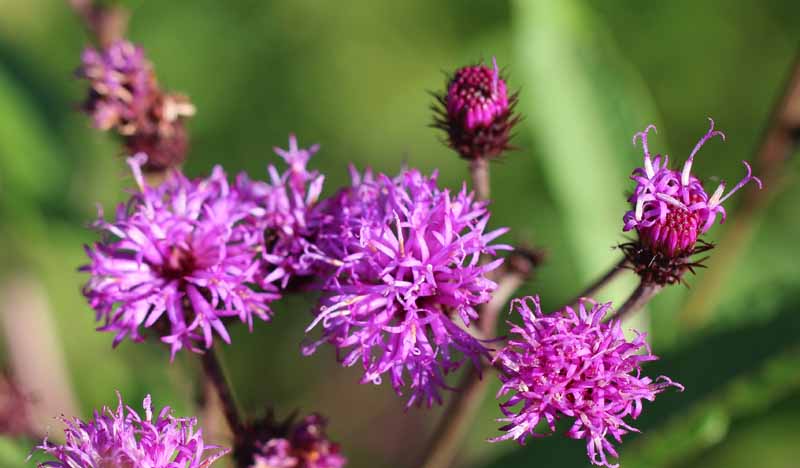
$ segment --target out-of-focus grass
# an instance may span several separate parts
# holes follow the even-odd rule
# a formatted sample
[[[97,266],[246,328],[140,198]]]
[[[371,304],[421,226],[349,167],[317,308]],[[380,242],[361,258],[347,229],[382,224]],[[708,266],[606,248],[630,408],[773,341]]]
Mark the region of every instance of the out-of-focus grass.
[[[704,148],[695,165],[700,174],[737,180],[742,170],[739,160],[751,158],[772,103],[778,95],[800,36],[795,23],[800,7],[790,0],[744,3],[679,1],[643,6],[630,2],[475,2],[410,0],[402,2],[235,1],[189,0],[163,2],[125,1],[133,12],[129,37],[145,46],[165,87],[189,94],[199,109],[191,124],[193,149],[185,171],[199,176],[219,162],[229,171],[263,175],[274,145],[285,145],[289,131],[298,134],[301,144],[322,143],[313,165],[326,174],[326,194],[347,181],[347,162],[393,172],[404,162],[428,171],[438,167],[443,184],[458,187],[466,175],[464,164],[441,144],[430,123],[428,91],[443,86],[444,70],[495,55],[508,70],[512,87],[522,87],[520,108],[528,117],[515,141],[522,148],[493,165],[493,224],[510,226],[512,242],[531,240],[549,250],[549,261],[520,293],[541,293],[546,309],[558,306],[618,254],[607,248],[624,239],[619,231],[629,171],[641,161],[629,138],[651,121],[660,127],[651,144],[680,162],[706,128],[705,116],[713,116],[729,138]],[[95,332],[93,315],[78,292],[85,277],[75,270],[85,259],[80,246],[95,237],[84,227],[94,218],[96,201],[109,210],[132,183],[111,139],[88,128],[88,121],[70,108],[83,97],[84,86],[70,77],[87,38],[63,0],[0,0],[0,237],[0,275],[34,274],[46,287],[82,412],[113,402],[117,388],[134,407],[148,391],[159,406],[169,404],[184,415],[195,409],[196,361],[183,355],[170,365],[164,348],[126,343],[111,351],[111,336]],[[330,431],[357,467],[400,467],[412,461],[440,411],[402,411],[402,401],[384,386],[357,385],[358,372],[337,367],[329,351],[305,359],[298,351],[311,303],[296,297],[278,304],[275,322],[233,332],[234,344],[222,350],[243,407],[254,412],[273,402],[281,415],[297,408],[331,415]],[[656,353],[666,356],[653,370],[681,374],[686,352],[708,353],[728,374],[702,397],[688,393],[663,395],[645,411],[642,427],[680,436],[680,426],[662,414],[692,414],[723,385],[755,371],[734,355],[710,350],[728,348],[715,338],[766,323],[785,328],[785,300],[800,284],[797,202],[800,188],[791,182],[764,214],[754,240],[743,253],[708,327],[688,333],[677,319],[688,290],[677,287],[662,293],[650,306],[650,337]],[[494,466],[584,466],[586,462],[581,443],[557,437],[536,441],[526,448],[482,442],[495,434],[496,403],[488,399],[462,458],[482,466],[501,453],[515,453]],[[770,404],[736,417],[729,436],[692,452],[690,466],[749,466],[742,447],[758,450],[764,434],[780,430],[796,437],[800,432]],[[780,453],[790,453],[792,437],[776,437],[764,451],[760,466],[782,467]],[[5,440],[0,448],[0,466],[16,448],[27,454],[27,442],[14,445]],[[746,343],[752,349],[768,347],[776,341],[766,332]],[[646,433],[630,444],[631,453],[655,444]],[[797,180],[797,160],[786,167],[787,178]],[[796,411],[797,390],[782,404]],[[763,399],[756,386],[744,399]],[[716,239],[726,226],[716,226],[710,235]],[[734,217],[737,197],[727,203]]]

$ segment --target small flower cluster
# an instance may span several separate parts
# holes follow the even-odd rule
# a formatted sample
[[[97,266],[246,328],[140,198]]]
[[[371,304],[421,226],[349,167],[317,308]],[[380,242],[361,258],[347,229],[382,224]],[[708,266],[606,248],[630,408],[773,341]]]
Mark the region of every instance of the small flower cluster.
[[[314,145],[307,149],[299,148],[296,137],[291,135],[289,141],[289,149],[274,148],[275,152],[283,159],[288,169],[282,173],[273,165],[268,166],[269,182],[251,181],[244,173],[239,175],[236,185],[243,198],[253,205],[253,210],[247,221],[255,238],[248,241],[259,245],[265,265],[264,274],[268,282],[279,281],[281,288],[285,289],[293,278],[307,277],[315,273],[314,260],[307,255],[308,250],[313,248],[310,240],[313,236],[310,218],[312,210],[318,202],[324,183],[324,176],[315,171],[308,171],[307,166],[310,159],[319,149],[319,145]]]
[[[723,133],[714,129],[714,122],[710,119],[710,127],[706,134],[699,140],[680,171],[673,170],[668,167],[668,157],[659,155],[651,156],[648,145],[648,134],[650,130],[656,131],[653,124],[634,136],[633,142],[641,140],[644,152],[644,166],[634,170],[631,179],[637,183],[629,200],[632,207],[623,217],[625,231],[636,230],[641,244],[627,250],[635,265],[641,263],[660,264],[659,259],[665,259],[666,274],[656,275],[656,283],[674,282],[680,278],[680,271],[673,271],[672,264],[676,260],[683,265],[686,257],[698,252],[694,250],[699,236],[707,232],[719,216],[723,223],[727,215],[722,203],[751,180],[761,187],[761,181],[753,176],[750,165],[743,161],[748,174],[724,196],[725,183],[721,183],[710,197],[699,179],[691,173],[694,158],[702,146],[715,136],[725,137]],[[636,261],[643,249],[650,254],[642,261]],[[700,245],[701,250],[708,250],[704,245]]]
[[[128,154],[143,153],[148,154],[148,160],[144,167],[145,170],[160,170],[180,164],[185,158],[188,148],[188,142],[183,120],[194,114],[195,109],[185,96],[165,93],[160,90],[152,66],[145,56],[142,48],[127,41],[117,41],[104,50],[88,48],[83,52],[81,65],[77,72],[78,76],[89,81],[90,85],[88,96],[83,106],[84,110],[92,116],[94,126],[101,130],[115,130],[124,140]]]
[[[182,347],[200,352],[200,344],[208,348],[212,347],[214,331],[227,343],[231,340],[222,319],[235,316],[252,328],[253,317],[268,321],[271,314],[268,303],[280,297],[275,287],[257,276],[260,265],[253,245],[247,241],[253,236],[244,219],[255,210],[250,203],[242,201],[238,191],[229,186],[224,172],[219,166],[206,179],[190,180],[178,171],[173,171],[158,188],[148,187],[142,176],[143,154],[128,160],[140,190],[126,203],[118,206],[114,221],[96,221],[95,227],[106,234],[105,239],[86,249],[91,263],[81,268],[92,275],[84,288],[84,294],[104,324],[99,330],[116,332],[115,345],[128,336],[135,341],[142,341],[141,327],[155,327],[164,342],[170,344],[173,357]]]
[[[316,413],[308,416],[290,428],[286,437],[276,437],[263,442],[256,442],[255,446],[257,450],[253,457],[253,462],[249,468],[343,468],[346,464],[346,458],[339,453],[339,446],[328,439],[325,430],[328,421]]]
[[[172,416],[170,408],[165,406],[154,418],[150,395],[146,397],[143,403],[145,414],[144,420],[134,409],[123,405],[122,398],[118,395],[119,404],[115,411],[107,407],[96,413],[88,423],[76,418],[72,420],[64,418],[66,442],[62,445],[53,445],[46,440],[37,448],[57,460],[40,463],[39,467],[72,468],[94,468],[103,467],[142,468],[206,468],[230,451],[219,447],[204,444],[201,429],[195,430],[196,420],[192,418],[179,418]]]
[[[619,320],[602,322],[612,304],[580,303],[577,311],[570,307],[553,314],[543,315],[538,296],[513,301],[512,306],[522,318],[522,325],[512,324],[511,334],[515,335],[494,359],[502,385],[497,397],[512,395],[500,407],[505,417],[499,420],[508,423],[500,429],[507,432],[493,441],[513,439],[524,443],[527,437],[542,436],[535,430],[542,420],[555,432],[555,421],[563,417],[575,419],[567,434],[571,439],[585,439],[589,458],[593,464],[611,467],[606,455],[619,456],[608,437],[620,442],[624,434],[637,430],[624,419],[639,417],[643,400],[653,401],[656,395],[669,386],[684,388],[664,376],[654,380],[641,375],[641,363],[657,359],[650,351],[642,333],[630,342],[624,337]]]
[[[141,328],[153,328],[175,355],[183,347],[198,352],[212,347],[214,334],[230,343],[225,321],[234,317],[252,327],[254,317],[267,321],[271,315],[269,303],[279,298],[293,278],[309,278],[309,286],[322,291],[323,297],[309,330],[322,323],[322,337],[303,348],[308,355],[326,341],[345,353],[344,366],[362,362],[365,382],[379,383],[386,373],[399,394],[407,383],[412,393],[408,405],[441,402],[440,390],[447,388],[443,376],[459,367],[465,359],[477,364],[488,349],[465,329],[478,318],[476,306],[488,302],[496,285],[486,275],[502,263],[502,258],[479,264],[480,255],[494,256],[509,246],[490,244],[508,229],[487,230],[489,215],[485,202],[479,202],[464,188],[454,195],[436,186],[436,175],[426,177],[416,170],[403,170],[398,177],[353,172],[353,184],[329,198],[318,202],[324,178],[305,166],[316,148],[299,149],[293,136],[288,150],[275,149],[288,165],[283,173],[270,164],[268,182],[252,180],[242,173],[232,186],[219,166],[208,179],[189,180],[175,169],[156,189],[146,185],[142,175],[143,155],[128,160],[140,190],[116,210],[116,219],[94,223],[107,237],[86,250],[91,260],[83,269],[92,276],[83,290],[104,330],[116,333],[114,345],[127,337],[142,342]]]
[[[390,375],[392,385],[400,395],[407,381],[411,394],[408,404],[429,405],[441,401],[439,390],[447,387],[443,375],[459,367],[465,358],[477,365],[488,350],[456,322],[468,326],[478,318],[477,305],[488,302],[497,285],[485,276],[503,262],[498,258],[485,264],[478,263],[482,253],[491,257],[509,246],[490,244],[508,229],[486,230],[489,214],[484,203],[476,202],[473,194],[464,189],[454,195],[437,187],[435,174],[428,178],[415,170],[405,170],[397,177],[354,173],[352,186],[342,191],[321,208],[319,233],[316,246],[335,271],[323,286],[323,299],[309,330],[322,323],[322,337],[304,348],[310,354],[323,342],[331,343],[344,354],[343,364],[349,366],[361,362],[364,372],[362,382],[380,383],[384,374]]]

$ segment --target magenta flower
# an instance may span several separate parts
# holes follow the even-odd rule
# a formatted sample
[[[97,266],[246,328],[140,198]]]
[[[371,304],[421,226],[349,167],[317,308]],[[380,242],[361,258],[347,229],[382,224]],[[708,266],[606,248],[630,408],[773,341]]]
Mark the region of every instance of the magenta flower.
[[[447,132],[449,145],[463,157],[469,159],[497,156],[504,151],[510,149],[509,143],[511,128],[519,121],[519,117],[513,114],[513,109],[517,101],[517,95],[513,94],[509,96],[505,80],[501,77],[496,61],[493,60],[493,69],[483,65],[468,66],[457,70],[447,85],[446,94],[436,95],[437,101],[440,107],[434,106],[436,114],[434,126]]]
[[[631,341],[625,340],[619,320],[602,321],[612,304],[592,304],[591,310],[586,309],[588,299],[579,305],[577,312],[569,307],[560,312],[547,315],[542,313],[538,296],[512,301],[512,306],[522,317],[523,325],[511,324],[513,337],[494,359],[502,385],[497,398],[511,395],[500,407],[505,417],[498,420],[508,424],[499,429],[507,432],[491,442],[512,439],[524,443],[527,437],[546,436],[535,431],[540,421],[546,421],[550,431],[555,431],[555,422],[563,416],[575,421],[567,433],[569,438],[586,440],[588,457],[593,464],[614,467],[607,459],[607,454],[619,457],[608,436],[619,442],[624,434],[637,430],[624,419],[636,419],[642,411],[642,400],[651,401],[668,386],[683,387],[662,376],[655,381],[641,375],[641,363],[657,359],[651,352],[642,333]],[[533,302],[534,310],[530,309],[529,302]]]
[[[691,173],[694,157],[702,146],[711,138],[718,135],[724,140],[724,133],[714,130],[714,121],[710,119],[710,128],[694,148],[681,171],[668,169],[668,156],[657,155],[651,158],[647,141],[648,131],[656,129],[652,124],[643,131],[634,135],[633,142],[641,139],[644,152],[644,166],[634,170],[630,178],[636,182],[636,186],[629,200],[633,208],[624,214],[624,231],[636,230],[643,245],[656,253],[660,253],[670,258],[682,257],[691,254],[699,236],[707,232],[718,217],[724,222],[726,213],[722,203],[738,190],[752,180],[761,188],[761,180],[753,176],[750,165],[743,161],[748,174],[724,196],[725,182],[721,183],[710,197],[699,180]]]
[[[107,237],[86,250],[91,262],[80,269],[92,274],[84,289],[84,294],[104,324],[98,330],[115,332],[114,346],[128,336],[135,341],[142,341],[141,327],[152,328],[171,349],[172,356],[185,347],[197,352],[212,346],[214,332],[227,342],[231,340],[222,319],[237,318],[252,328],[253,317],[268,321],[271,314],[268,303],[279,297],[274,287],[257,279],[260,264],[256,254],[259,246],[247,242],[253,237],[246,224],[239,222],[253,211],[252,205],[241,200],[238,192],[230,187],[221,168],[217,166],[209,178],[191,181],[178,171],[173,171],[162,185],[154,189],[146,185],[141,173],[142,155],[128,160],[141,192],[134,194],[128,202],[119,206],[114,221],[96,221],[95,227]]]
[[[314,171],[308,171],[306,166],[311,156],[318,150],[319,146],[314,145],[308,149],[299,149],[294,135],[290,135],[288,151],[275,147],[275,151],[284,161],[289,168],[282,173],[273,165],[268,165],[269,182],[251,181],[243,173],[237,180],[237,187],[244,198],[256,205],[246,220],[256,237],[253,241],[261,245],[265,268],[263,275],[267,283],[280,280],[281,287],[286,289],[288,282],[293,278],[312,275],[313,271],[313,260],[306,256],[311,240],[312,235],[308,220],[310,211],[318,201],[325,177]]]
[[[323,417],[317,414],[309,415],[291,428],[287,437],[274,438],[262,443],[257,443],[259,449],[254,455],[253,463],[249,468],[343,468],[348,460],[339,453],[339,445],[328,440],[325,429],[328,423]]]
[[[381,174],[376,179],[368,171],[363,177],[354,172],[353,185],[321,205],[316,216],[321,225],[315,245],[320,259],[335,269],[323,289],[323,299],[309,330],[321,325],[323,337],[303,348],[306,354],[313,353],[321,343],[331,343],[343,354],[342,364],[349,367],[360,361],[364,371],[362,382],[380,383],[386,374],[399,395],[406,386],[411,394],[408,404],[427,405],[442,401],[438,390],[447,388],[443,375],[457,369],[466,358],[478,366],[480,358],[488,354],[484,345],[465,330],[478,317],[476,306],[488,301],[497,285],[485,276],[503,262],[496,258],[483,265],[479,263],[480,254],[494,256],[498,250],[511,248],[490,243],[508,229],[485,232],[490,217],[485,204],[478,202],[464,189],[454,196],[436,186],[436,175],[425,177],[413,169],[403,171],[395,180]]]
[[[38,467],[85,468],[117,467],[122,468],[207,468],[230,451],[219,447],[204,444],[201,429],[195,430],[196,418],[177,418],[172,415],[169,407],[164,407],[154,419],[149,394],[144,401],[145,419],[131,408],[123,405],[121,396],[117,394],[119,403],[116,412],[107,407],[95,413],[92,420],[85,422],[76,418],[72,420],[61,418],[66,425],[65,434],[66,442],[62,445],[53,445],[45,439],[39,449],[57,460],[40,463]]]
[[[90,89],[83,109],[92,116],[94,126],[101,130],[114,130],[124,138],[128,155],[142,152],[148,155],[148,160],[144,167],[145,170],[160,170],[177,165],[184,160],[188,149],[188,140],[182,120],[194,114],[195,109],[186,97],[176,94],[165,94],[160,90],[151,64],[145,57],[143,49],[127,41],[117,41],[104,50],[86,48],[82,55],[81,65],[77,72],[78,76],[90,81]]]

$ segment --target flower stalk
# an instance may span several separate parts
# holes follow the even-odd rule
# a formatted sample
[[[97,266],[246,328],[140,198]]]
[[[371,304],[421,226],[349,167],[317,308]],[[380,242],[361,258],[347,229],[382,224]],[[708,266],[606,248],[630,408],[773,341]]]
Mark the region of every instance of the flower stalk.
[[[637,287],[630,296],[607,320],[618,320],[623,321],[629,316],[641,310],[656,294],[662,290],[664,286],[657,284],[642,281]]]
[[[223,409],[225,418],[231,430],[235,437],[242,432],[243,424],[236,404],[234,399],[232,390],[226,378],[223,370],[215,351],[211,348],[200,355],[204,373],[216,390]]]

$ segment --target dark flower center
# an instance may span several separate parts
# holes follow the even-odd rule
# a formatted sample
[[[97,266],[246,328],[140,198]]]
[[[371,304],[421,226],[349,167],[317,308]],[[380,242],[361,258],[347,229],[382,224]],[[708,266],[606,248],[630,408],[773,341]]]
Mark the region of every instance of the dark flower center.
[[[190,250],[179,247],[171,247],[168,257],[161,267],[161,275],[166,279],[174,280],[183,278],[189,275],[197,269],[197,263],[195,257]]]

